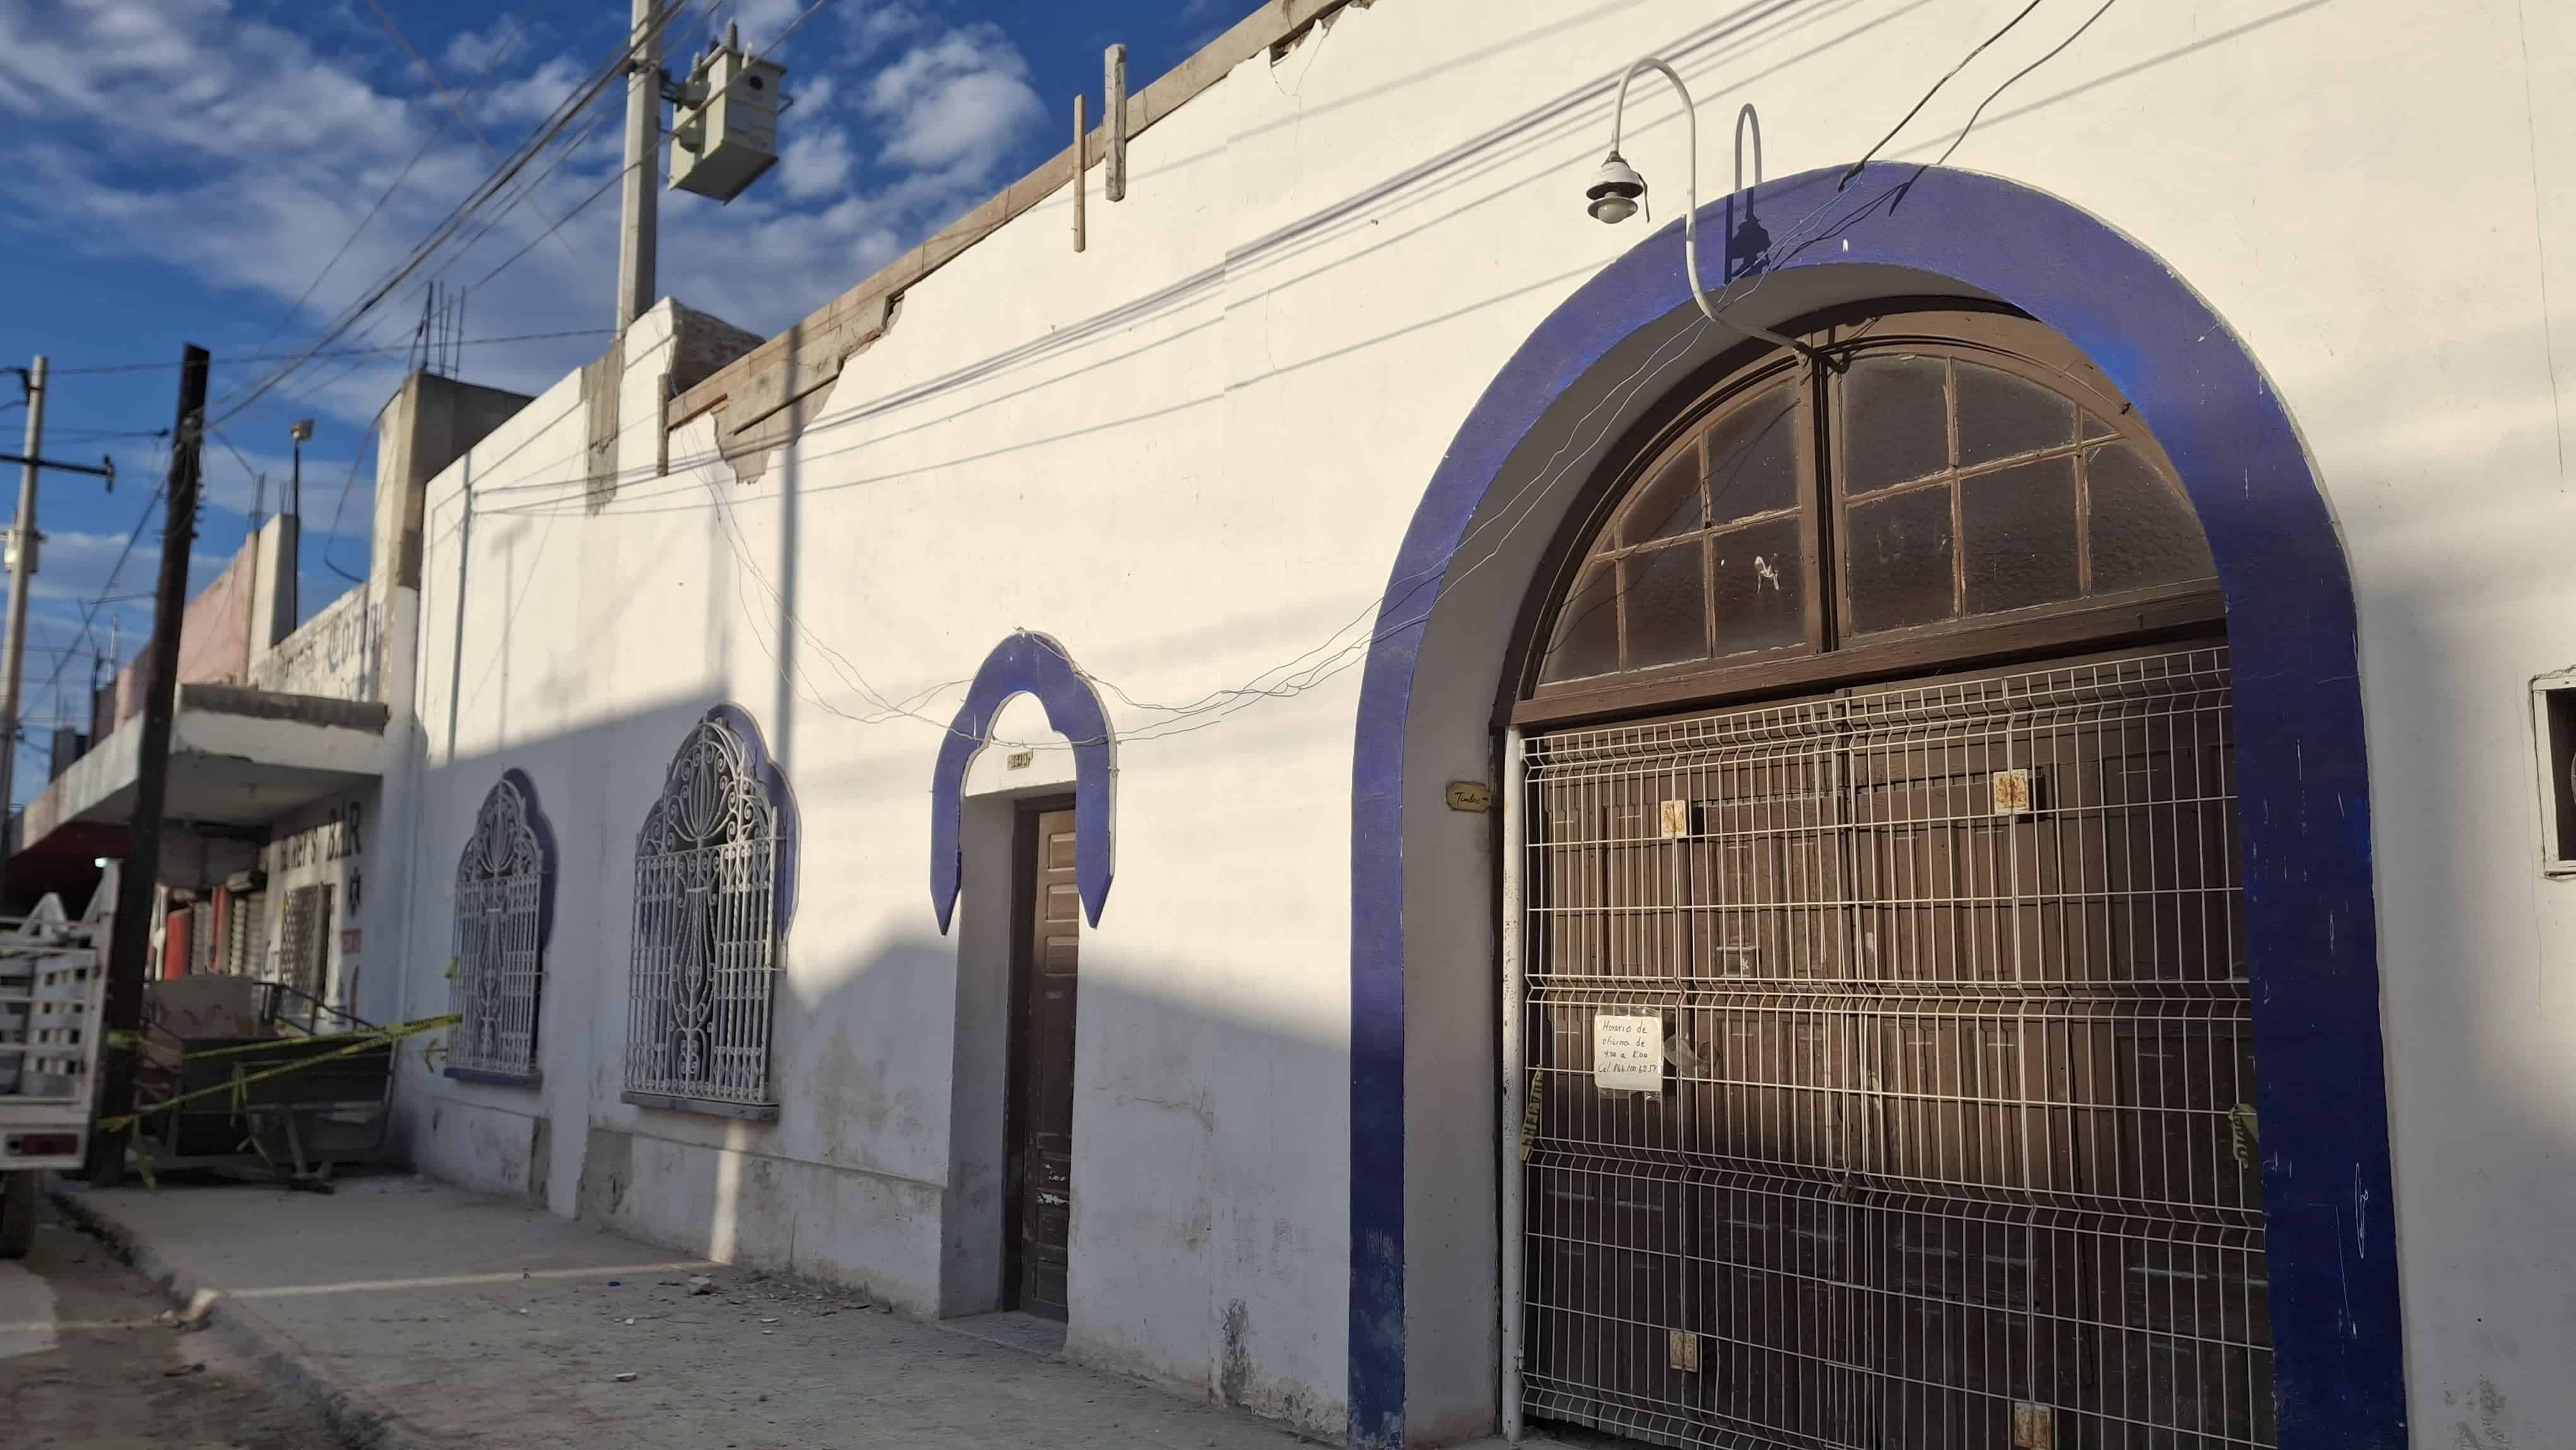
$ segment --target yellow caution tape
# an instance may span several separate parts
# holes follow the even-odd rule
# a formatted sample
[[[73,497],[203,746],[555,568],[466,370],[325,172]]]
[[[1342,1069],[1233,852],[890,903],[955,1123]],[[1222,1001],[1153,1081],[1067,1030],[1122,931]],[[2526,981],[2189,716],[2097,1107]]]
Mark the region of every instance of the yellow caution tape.
[[[383,1035],[389,1031],[398,1031],[405,1036],[454,1024],[462,1020],[459,1014],[450,1014],[442,1017],[421,1019],[389,1028],[369,1028],[355,1031],[262,1039],[217,1048],[186,1048],[173,1038],[173,1045],[179,1045],[183,1056],[192,1060],[272,1050],[282,1044],[309,1044],[335,1042],[388,1040]],[[138,1034],[113,1031],[104,1040],[109,1047],[136,1051],[143,1043]]]
[[[410,1037],[456,1025],[461,1021],[461,1014],[446,1014],[349,1034],[335,1034],[329,1038],[281,1038],[242,1048],[211,1049],[200,1056],[220,1055],[240,1051],[347,1039],[347,1044],[331,1051],[247,1074],[236,1068],[230,1081],[165,1099],[127,1114],[100,1120],[97,1126],[101,1132],[115,1132],[135,1128],[144,1116],[174,1108],[188,1102],[220,1094],[233,1095],[237,1108],[247,1103],[243,1091],[247,1085],[360,1053],[380,1044],[399,1042]]]

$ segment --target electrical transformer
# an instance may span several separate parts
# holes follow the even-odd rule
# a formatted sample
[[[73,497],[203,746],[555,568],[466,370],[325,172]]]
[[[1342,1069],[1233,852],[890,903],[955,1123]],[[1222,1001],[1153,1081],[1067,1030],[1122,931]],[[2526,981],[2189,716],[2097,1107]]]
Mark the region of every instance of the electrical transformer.
[[[676,101],[669,164],[669,187],[730,202],[773,164],[777,156],[777,119],[782,99],[780,84],[785,68],[767,59],[747,56],[731,37],[697,57]]]

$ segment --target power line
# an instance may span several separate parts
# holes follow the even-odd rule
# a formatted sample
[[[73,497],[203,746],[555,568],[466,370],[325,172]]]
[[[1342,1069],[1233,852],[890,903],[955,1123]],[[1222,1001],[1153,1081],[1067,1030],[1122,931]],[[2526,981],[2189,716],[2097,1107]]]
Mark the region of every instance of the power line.
[[[475,125],[462,104],[438,77],[429,63],[411,43],[379,0],[367,0],[368,6],[379,19],[388,34],[405,53],[496,167],[503,164],[503,159]],[[536,211],[541,220],[547,219],[532,195],[530,182],[520,181],[515,187],[520,201]],[[566,242],[567,254],[579,261]]]
[[[1923,109],[1945,85],[1984,51],[2000,40],[2037,9],[2042,0],[2032,0],[2000,28],[1973,48],[1930,86],[1880,141],[1847,169],[1837,183],[1838,192],[1861,173],[1867,166]]]
[[[2064,39],[2001,83],[1977,106],[1952,142],[1930,165],[1937,167],[1944,164],[1966,139],[1986,110],[2004,91],[2057,56],[2090,29],[2118,0],[2103,0],[2102,4]]]
[[[507,259],[494,267],[468,288],[469,292],[482,287],[549,237],[555,236],[575,216],[600,200],[610,188],[624,182],[633,166],[621,165],[617,171],[561,218]],[[750,58],[756,62],[767,58],[829,1],[812,0],[771,41]],[[605,114],[567,148],[545,175],[549,176],[561,165],[563,160],[579,150],[608,118]],[[658,156],[636,163],[658,165]],[[483,231],[486,235],[498,221],[497,216]],[[669,133],[656,126],[657,136],[667,137]],[[749,74],[751,69],[746,65],[736,75]],[[709,13],[712,18],[713,6],[710,2]],[[462,251],[470,249],[473,243],[469,243]]]
[[[228,355],[225,362],[256,362],[298,359],[314,360],[343,357],[385,355],[408,351],[412,344],[396,346],[355,347],[309,351]],[[456,346],[487,346],[605,335],[613,332],[614,328],[581,328],[457,340]],[[98,374],[165,370],[178,367],[178,363],[166,361],[139,361],[135,362],[50,369],[55,374]],[[138,432],[100,435],[105,436],[167,436],[167,428],[148,433]]]
[[[1114,684],[1072,667],[1132,707],[1169,717],[1121,738],[1139,740],[1203,728],[1261,699],[1288,697],[1317,687],[1354,666],[1376,642],[1424,625],[1429,614],[1409,607],[1426,587],[1445,593],[1503,554],[1503,546],[1541,514],[1538,506],[1564,474],[1603,442],[1619,411],[1613,407],[1599,434],[1579,448],[1572,448],[1575,436],[1615,401],[1622,406],[1687,357],[1704,328],[1704,320],[1656,348],[1656,353],[1608,392],[1572,428],[1549,461],[1508,498],[1500,500],[1439,559],[1411,578],[1392,581],[1384,597],[1372,600],[1321,645],[1252,677],[1244,686],[1215,691],[1182,705],[1157,705],[1139,701]],[[799,619],[754,561],[720,489],[709,474],[696,481],[705,488],[738,566],[776,603],[783,626],[821,651],[856,692],[879,708],[873,716],[852,715],[816,697],[808,677],[778,656],[756,630],[755,637],[805,700],[855,723],[874,723],[896,717],[917,719],[946,729],[946,724],[920,713],[917,704],[949,686],[936,686],[901,703],[891,701]],[[1910,123],[1944,84],[2038,7],[2035,0],[1945,74],[1845,176],[1846,182]],[[1833,203],[1830,197],[1793,226],[1767,257],[1785,256],[1810,237]],[[2109,0],[2071,36],[2003,84],[2008,87],[2061,52],[2116,1]],[[549,500],[494,512],[547,513],[569,500]],[[1757,291],[1768,267],[1745,275],[1738,300]],[[1335,644],[1373,613],[1377,626],[1352,639]],[[675,459],[671,467],[712,466],[721,456],[720,450],[692,464]],[[502,488],[543,488],[576,481],[567,478]],[[690,484],[676,482],[656,496],[692,491]],[[1453,575],[1450,570],[1472,550],[1481,554]],[[1499,526],[1502,534],[1487,544],[1484,535]],[[1670,359],[1660,356],[1679,343]],[[1720,288],[1720,298],[1735,287]]]
[[[367,449],[364,443],[352,457],[349,470],[335,506],[330,527],[326,529],[322,559],[324,566],[348,582],[363,585],[367,580],[340,567],[332,557],[331,550],[339,535],[339,525],[354,484],[360,458]],[[367,437],[372,440],[385,408],[381,407],[368,426]]]
[[[108,603],[122,569],[151,519],[153,508],[160,502],[167,480],[156,478],[155,485],[97,597],[84,608],[79,625],[81,639],[95,652],[97,644],[93,630],[93,623],[99,610]],[[71,656],[66,655],[58,659],[43,688],[50,690],[56,686],[63,668]],[[155,474],[159,474],[158,457],[166,453],[166,448],[156,450]]]
[[[363,233],[444,134],[447,121],[442,117],[346,236],[321,270],[310,280],[294,302],[279,317],[258,345],[264,348],[302,308],[307,300],[343,259]],[[486,84],[508,51],[508,45],[498,46],[475,79],[477,89]],[[509,17],[507,22],[516,34],[526,34],[525,21],[544,9],[544,0],[539,0],[522,16]]]
[[[225,411],[211,423],[224,423],[283,382],[315,352],[327,347],[380,305],[437,253],[603,94],[611,80],[623,74],[638,52],[644,37],[633,37],[595,67],[583,84],[567,96],[495,172],[473,190],[414,247],[408,258],[341,312],[293,361],[287,362],[225,400]],[[667,0],[644,27],[649,38],[668,26],[692,0]]]

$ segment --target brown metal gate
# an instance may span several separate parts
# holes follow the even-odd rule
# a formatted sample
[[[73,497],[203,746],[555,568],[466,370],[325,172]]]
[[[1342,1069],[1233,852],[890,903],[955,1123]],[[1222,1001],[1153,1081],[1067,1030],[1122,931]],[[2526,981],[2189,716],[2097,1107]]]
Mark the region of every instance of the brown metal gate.
[[[2225,650],[2205,649],[1535,738],[1523,753],[1521,1397],[1524,1413],[1671,1444],[1915,1450],[2204,1450],[2275,1443]],[[1604,1089],[1625,1045],[1631,1091]]]

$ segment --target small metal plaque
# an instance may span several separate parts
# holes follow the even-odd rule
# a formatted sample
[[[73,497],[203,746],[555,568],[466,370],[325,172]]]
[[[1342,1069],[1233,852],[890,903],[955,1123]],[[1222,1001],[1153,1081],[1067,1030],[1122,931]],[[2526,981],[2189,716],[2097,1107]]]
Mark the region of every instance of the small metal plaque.
[[[1475,781],[1453,781],[1447,785],[1446,800],[1450,809],[1468,813],[1485,813],[1491,808],[1492,790],[1486,783]]]
[[[2030,814],[2033,809],[2033,790],[2032,773],[2027,767],[1995,771],[1992,776],[1992,814],[1996,816],[2016,816]]]
[[[1006,768],[1010,770],[1022,770],[1032,766],[1034,759],[1034,750],[1024,750],[1010,753],[1005,760]]]
[[[2051,1407],[2025,1402],[2017,1402],[2012,1409],[2012,1443],[2016,1450],[2054,1450],[2053,1411]]]
[[[1680,839],[1690,834],[1692,812],[1690,800],[1662,800],[1660,808],[1660,829],[1662,839]]]
[[[1701,1369],[1701,1335],[1685,1330],[1669,1330],[1668,1335],[1668,1366],[1674,1370],[1697,1374]]]

